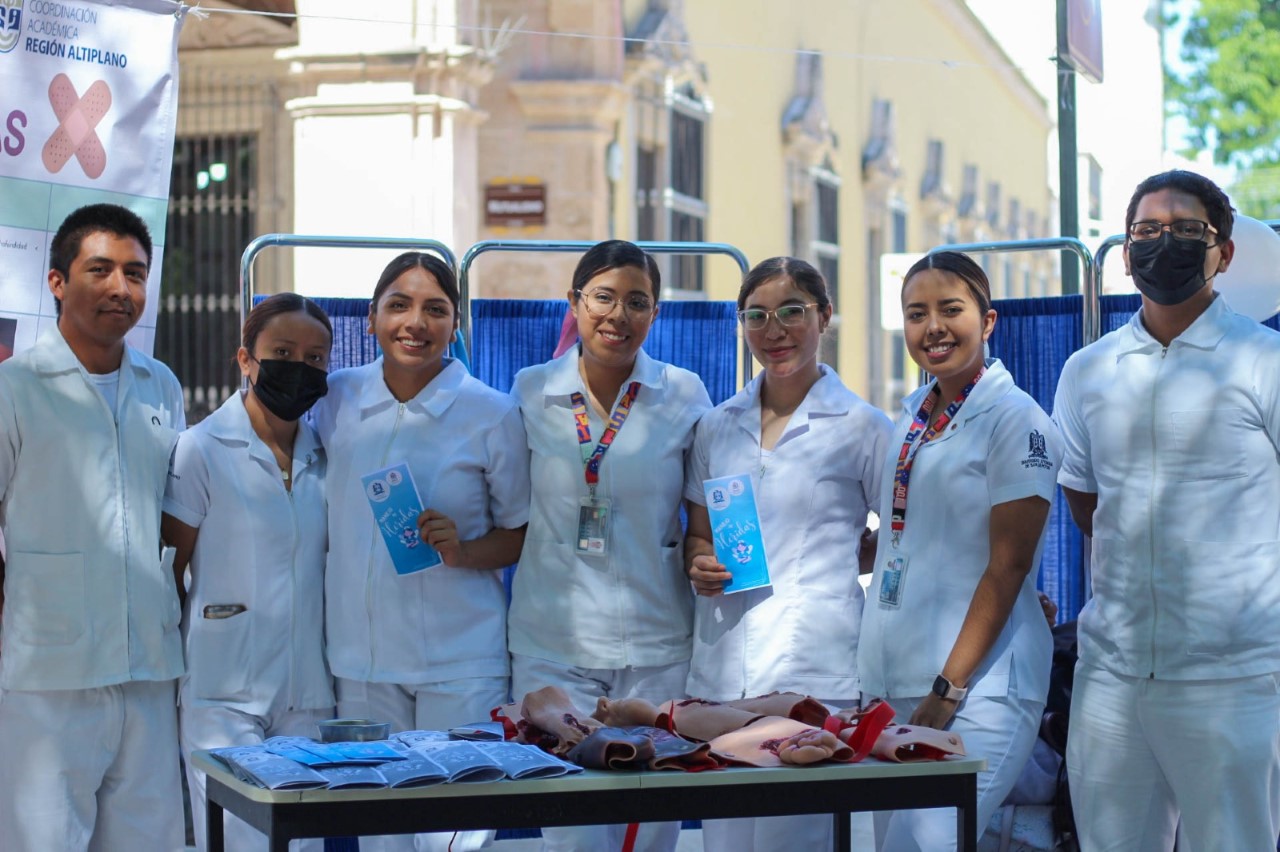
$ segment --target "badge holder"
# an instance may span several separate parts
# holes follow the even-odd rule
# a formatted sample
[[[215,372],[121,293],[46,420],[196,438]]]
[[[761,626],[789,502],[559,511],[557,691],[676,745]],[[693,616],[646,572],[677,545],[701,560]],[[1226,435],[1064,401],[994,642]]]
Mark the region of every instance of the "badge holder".
[[[888,559],[882,572],[879,593],[879,602],[882,607],[893,608],[900,608],[903,588],[908,559],[904,556],[894,556]]]
[[[575,549],[578,554],[597,556],[604,556],[608,554],[611,502],[607,499],[598,499],[592,496],[579,499],[579,513]]]

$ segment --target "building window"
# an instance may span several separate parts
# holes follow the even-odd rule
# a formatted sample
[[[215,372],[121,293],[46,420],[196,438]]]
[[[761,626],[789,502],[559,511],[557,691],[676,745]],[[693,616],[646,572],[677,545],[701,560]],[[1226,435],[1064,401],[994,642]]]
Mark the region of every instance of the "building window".
[[[839,312],[840,307],[838,298],[840,283],[839,196],[840,181],[828,161],[824,166],[813,170],[816,219],[811,249],[815,264],[826,282],[833,312],[831,321],[821,339],[819,355],[821,360],[838,370],[841,320]]]
[[[672,77],[658,79],[648,78],[638,83],[635,101],[637,138],[636,163],[636,237],[640,240],[679,241],[705,241],[707,230],[706,172],[707,132],[710,104],[689,82],[678,87]],[[664,289],[697,293],[705,292],[705,258],[700,255],[665,255],[658,258],[663,271]]]
[[[670,239],[676,241],[705,241],[707,209],[705,194],[706,125],[708,109],[691,85],[687,84],[669,97],[670,138],[668,148],[668,167],[671,178],[669,190],[666,195]],[[680,255],[674,257],[669,274],[669,285],[672,289],[700,292],[705,291],[705,258],[700,255]]]

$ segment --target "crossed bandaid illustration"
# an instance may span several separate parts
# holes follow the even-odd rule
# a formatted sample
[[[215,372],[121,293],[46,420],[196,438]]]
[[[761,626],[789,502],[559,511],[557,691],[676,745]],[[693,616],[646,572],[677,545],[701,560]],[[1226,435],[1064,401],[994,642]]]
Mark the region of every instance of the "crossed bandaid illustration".
[[[52,80],[49,89],[49,100],[60,125],[44,146],[42,156],[44,164],[50,173],[58,173],[71,157],[75,156],[87,176],[92,179],[98,178],[106,167],[106,153],[95,128],[109,110],[112,102],[112,93],[104,80],[97,80],[87,89],[82,97],[78,95],[73,83],[65,74],[59,73]]]

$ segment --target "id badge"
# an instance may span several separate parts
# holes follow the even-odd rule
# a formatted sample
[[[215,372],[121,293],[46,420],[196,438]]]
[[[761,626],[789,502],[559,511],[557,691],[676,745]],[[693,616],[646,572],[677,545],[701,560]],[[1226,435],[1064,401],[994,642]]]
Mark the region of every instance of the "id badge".
[[[609,539],[610,501],[606,499],[594,499],[588,497],[580,499],[580,503],[575,551],[585,555],[603,556],[608,553]]]
[[[879,596],[880,606],[896,608],[900,606],[907,563],[906,557],[895,556],[888,559],[882,572]]]

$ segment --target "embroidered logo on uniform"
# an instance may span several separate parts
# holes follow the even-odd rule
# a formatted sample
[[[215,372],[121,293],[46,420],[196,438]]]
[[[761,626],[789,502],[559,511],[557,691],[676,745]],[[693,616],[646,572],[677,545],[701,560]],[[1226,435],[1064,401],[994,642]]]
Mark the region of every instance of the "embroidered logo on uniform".
[[[1051,469],[1052,463],[1047,456],[1046,441],[1045,436],[1037,430],[1032,429],[1028,437],[1028,457],[1022,461],[1023,468],[1030,468]]]

